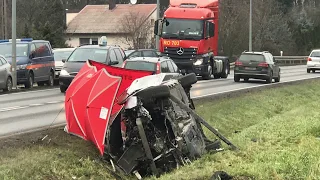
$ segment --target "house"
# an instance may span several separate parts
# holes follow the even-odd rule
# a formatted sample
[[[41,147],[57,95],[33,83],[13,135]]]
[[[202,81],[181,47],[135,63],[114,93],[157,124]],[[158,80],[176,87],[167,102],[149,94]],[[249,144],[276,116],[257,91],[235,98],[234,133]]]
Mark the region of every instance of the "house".
[[[106,36],[108,40],[108,44],[118,45],[125,49],[131,47],[134,42],[128,43],[128,34],[134,33],[127,30],[133,29],[131,31],[136,28],[131,26],[135,26],[132,22],[136,22],[136,18],[131,16],[136,15],[143,19],[142,24],[139,24],[139,28],[148,22],[148,28],[150,32],[146,38],[151,42],[154,38],[153,31],[153,27],[149,25],[153,24],[156,18],[156,4],[119,4],[109,3],[109,5],[89,5],[85,6],[82,10],[73,17],[70,18],[67,27],[66,34],[67,40],[66,42],[69,46],[76,47],[83,44],[98,44],[98,41],[101,36]],[[132,17],[132,21],[127,19]],[[126,22],[125,19],[129,21]]]

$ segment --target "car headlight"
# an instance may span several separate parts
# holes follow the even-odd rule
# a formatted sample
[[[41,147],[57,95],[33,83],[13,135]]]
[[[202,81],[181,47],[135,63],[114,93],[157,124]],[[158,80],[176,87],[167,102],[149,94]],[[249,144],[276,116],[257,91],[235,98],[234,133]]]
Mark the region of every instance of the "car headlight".
[[[201,65],[203,63],[203,59],[197,59],[194,63],[194,65]]]
[[[27,64],[23,65],[18,65],[16,66],[16,70],[20,70],[27,69],[25,68],[29,65]]]
[[[60,73],[60,75],[65,76],[69,76],[70,75],[66,70],[62,69]]]

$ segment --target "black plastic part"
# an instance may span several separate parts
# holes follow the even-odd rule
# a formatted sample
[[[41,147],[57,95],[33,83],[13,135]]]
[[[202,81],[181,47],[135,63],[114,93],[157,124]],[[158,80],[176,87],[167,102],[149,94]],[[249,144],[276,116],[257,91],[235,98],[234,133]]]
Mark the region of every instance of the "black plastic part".
[[[117,164],[126,174],[127,175],[131,174],[138,165],[139,163],[138,159],[140,159],[144,157],[145,155],[144,150],[141,144],[136,144],[129,147],[120,158],[117,163]]]
[[[188,74],[184,76],[180,77],[177,79],[181,85],[181,86],[185,88],[186,87],[188,87],[192,85],[193,84],[197,83],[198,80],[195,74],[196,73],[192,73]]]
[[[162,85],[158,86],[150,87],[137,93],[137,96],[141,98],[142,99],[159,98],[171,97],[170,96],[170,91],[169,87],[164,85]]]

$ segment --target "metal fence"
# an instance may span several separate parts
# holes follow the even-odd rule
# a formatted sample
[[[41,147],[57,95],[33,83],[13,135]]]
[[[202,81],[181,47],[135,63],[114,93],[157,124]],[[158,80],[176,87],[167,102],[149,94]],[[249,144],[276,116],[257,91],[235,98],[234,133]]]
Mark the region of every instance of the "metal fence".
[[[275,62],[279,65],[283,66],[298,65],[304,65],[308,62],[307,61],[308,56],[274,56],[275,60]],[[234,63],[230,63],[230,67],[233,68],[235,63],[233,62]]]

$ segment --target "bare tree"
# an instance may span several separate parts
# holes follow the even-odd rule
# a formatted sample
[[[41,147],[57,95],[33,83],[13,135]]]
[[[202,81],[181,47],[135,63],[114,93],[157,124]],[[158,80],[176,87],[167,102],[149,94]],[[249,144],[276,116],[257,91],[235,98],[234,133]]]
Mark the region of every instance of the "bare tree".
[[[128,14],[124,15],[120,22],[119,33],[123,34],[123,42],[131,48],[138,49],[145,48],[149,48],[152,46],[153,42],[152,34],[153,32],[152,30],[153,26],[151,21],[148,17],[148,15],[137,12],[129,12]]]

